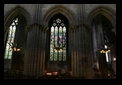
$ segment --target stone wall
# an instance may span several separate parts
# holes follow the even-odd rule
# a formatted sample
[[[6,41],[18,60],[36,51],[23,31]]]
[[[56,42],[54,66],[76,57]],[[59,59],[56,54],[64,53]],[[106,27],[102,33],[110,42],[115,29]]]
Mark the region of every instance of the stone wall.
[[[69,35],[68,38],[70,42],[68,43],[69,45],[69,54],[72,60],[71,61],[71,67],[72,75],[76,77],[83,77],[87,79],[93,77],[93,73],[92,68],[93,60],[92,62],[93,57],[92,50],[93,50],[92,45],[92,30],[86,21],[88,18],[91,12],[96,8],[100,6],[105,6],[112,9],[112,10],[116,11],[116,5],[114,4],[36,4],[5,4],[4,7],[4,18],[7,15],[18,6],[19,6],[26,10],[29,14],[31,19],[31,25],[27,26],[31,29],[28,31],[27,42],[27,46],[25,62],[24,73],[28,75],[35,76],[39,77],[44,75],[45,68],[44,64],[45,65],[46,50],[46,39],[50,36],[46,36],[46,32],[47,33],[44,29],[46,29],[49,27],[41,24],[43,23],[41,23],[47,12],[54,7],[59,6],[57,5],[64,7],[63,9],[62,7],[62,11],[66,11],[69,10],[68,12],[72,12],[69,14],[73,14],[73,18],[72,15],[67,19],[70,21],[75,21],[73,22],[77,24],[73,24],[76,26],[71,26],[69,31]],[[66,12],[61,12],[66,14],[63,16],[68,16],[68,13]],[[50,19],[50,15],[48,15],[45,17]],[[45,22],[49,22],[47,20],[46,18]],[[70,25],[72,25],[71,22]],[[64,9],[66,8],[67,10]],[[74,19],[69,19],[72,18]]]

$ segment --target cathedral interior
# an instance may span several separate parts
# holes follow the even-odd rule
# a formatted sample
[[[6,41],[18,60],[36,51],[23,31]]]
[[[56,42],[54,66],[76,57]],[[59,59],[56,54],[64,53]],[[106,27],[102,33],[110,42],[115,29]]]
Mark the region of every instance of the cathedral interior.
[[[4,79],[116,79],[116,4],[4,4]]]

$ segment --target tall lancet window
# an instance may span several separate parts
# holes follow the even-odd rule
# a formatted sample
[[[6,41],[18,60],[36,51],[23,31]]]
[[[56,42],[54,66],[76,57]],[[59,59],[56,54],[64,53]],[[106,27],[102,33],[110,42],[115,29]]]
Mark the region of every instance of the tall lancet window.
[[[52,21],[54,22],[51,24],[51,26],[50,30],[51,28],[50,33],[50,61],[66,61],[66,48],[67,50],[66,45],[66,28],[65,24],[63,20],[59,18],[56,19]]]
[[[15,18],[12,22],[10,26],[9,25],[9,30],[6,44],[5,52],[4,59],[11,59],[12,57],[12,52],[13,52],[12,48],[14,41],[16,30],[18,23],[18,18]]]

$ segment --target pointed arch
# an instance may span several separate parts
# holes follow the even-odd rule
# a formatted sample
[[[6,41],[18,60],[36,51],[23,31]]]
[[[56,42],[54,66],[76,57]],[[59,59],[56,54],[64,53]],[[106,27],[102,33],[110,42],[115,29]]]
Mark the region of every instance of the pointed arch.
[[[4,21],[4,31],[5,29],[4,34],[4,51],[5,49],[4,58],[5,58],[4,61],[5,61],[4,65],[5,69],[12,69],[17,66],[14,64],[16,64],[15,61],[19,63],[18,61],[19,59],[16,60],[16,58],[12,56],[15,56],[15,52],[13,51],[18,51],[16,50],[18,49],[13,49],[14,47],[16,48],[20,48],[21,47],[22,49],[19,56],[20,58],[21,56],[24,57],[24,53],[23,49],[24,50],[26,46],[26,39],[25,39],[27,36],[26,25],[29,24],[30,20],[30,18],[29,14],[26,10],[19,6],[16,7],[8,12],[5,16]],[[18,50],[19,51],[21,49]],[[21,60],[21,57],[20,59]]]
[[[5,15],[4,22],[4,26],[8,27],[11,23],[11,22],[16,16],[21,14],[22,15],[24,16],[27,21],[27,24],[31,23],[30,22],[30,16],[28,12],[22,7],[20,6],[16,6],[15,8],[11,10]]]
[[[105,7],[101,6],[100,6],[98,7],[97,7],[91,11],[88,17],[88,21],[90,26],[91,26],[92,32],[93,50],[93,58],[95,59],[92,59],[96,62],[98,62],[97,69],[98,67],[101,71],[101,75],[104,71],[104,70],[105,69],[109,70],[112,68],[107,69],[109,68],[104,68],[103,70],[103,66],[102,68],[103,65],[107,65],[106,61],[107,62],[111,63],[112,62],[111,59],[112,61],[112,56],[115,55],[116,41],[116,36],[115,38],[116,34],[114,30],[114,33],[112,30],[114,29],[115,31],[116,27],[116,15],[115,10],[114,12],[111,8],[104,6]],[[111,50],[109,56],[106,52],[105,55],[98,55],[98,52],[102,49],[107,49]],[[102,63],[105,62],[104,64]],[[102,53],[101,51],[100,53]]]
[[[103,6],[98,6],[100,7],[97,7],[90,12],[88,16],[88,21],[90,26],[91,25],[92,21],[94,18],[96,16],[100,14],[104,16],[110,21],[114,28],[116,25],[116,13],[114,12],[115,11],[111,9],[111,8]]]
[[[67,36],[68,32],[67,34],[68,22],[66,18],[64,18],[66,17],[60,14],[56,14],[58,15],[53,16],[51,19],[49,23],[50,25],[49,24],[50,30],[49,28],[50,32],[50,37],[51,35],[50,44],[50,59],[51,57],[50,61],[52,58],[52,61],[54,61],[53,58],[55,59],[56,57],[58,61],[66,61],[66,58],[67,44],[66,40],[67,42]]]
[[[44,15],[43,20],[43,24],[44,26],[48,26],[49,20],[55,15],[59,13],[63,15],[67,18],[69,22],[69,26],[72,26],[70,27],[75,26],[75,19],[73,15],[74,15],[71,10],[63,6],[60,5],[56,6],[58,5],[54,6],[47,11]]]
[[[13,19],[19,15],[22,15],[25,19],[27,23],[27,25],[30,24],[30,20],[31,22],[30,17],[30,16],[28,12],[22,7],[21,6],[17,6],[14,8],[9,11],[8,10],[8,14],[7,12],[4,17],[5,17],[4,20],[4,37],[5,35],[4,40],[4,44],[5,42],[7,37],[7,33],[9,29],[9,25],[10,27],[12,20],[13,22]]]

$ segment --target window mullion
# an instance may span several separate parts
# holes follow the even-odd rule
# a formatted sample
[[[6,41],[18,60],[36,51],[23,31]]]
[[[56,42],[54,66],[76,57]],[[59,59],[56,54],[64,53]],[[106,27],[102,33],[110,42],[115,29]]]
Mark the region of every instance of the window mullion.
[[[63,27],[61,25],[62,29],[62,48],[63,46]]]
[[[54,27],[54,48],[55,46],[55,25]],[[54,60],[55,53],[53,48],[53,53],[54,51],[53,56],[53,62]]]
[[[58,33],[57,42],[59,48],[59,26],[57,26],[58,28]],[[59,61],[59,50],[57,50],[57,61]]]

